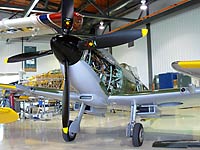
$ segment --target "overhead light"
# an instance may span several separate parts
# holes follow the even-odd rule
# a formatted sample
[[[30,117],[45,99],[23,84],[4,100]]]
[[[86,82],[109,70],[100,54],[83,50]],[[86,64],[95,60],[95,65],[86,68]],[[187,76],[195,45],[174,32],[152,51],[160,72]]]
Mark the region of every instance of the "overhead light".
[[[99,27],[100,31],[101,30],[105,29],[104,23],[105,22],[101,21]]]
[[[140,7],[141,10],[146,10],[147,9],[146,0],[141,0],[142,5]]]

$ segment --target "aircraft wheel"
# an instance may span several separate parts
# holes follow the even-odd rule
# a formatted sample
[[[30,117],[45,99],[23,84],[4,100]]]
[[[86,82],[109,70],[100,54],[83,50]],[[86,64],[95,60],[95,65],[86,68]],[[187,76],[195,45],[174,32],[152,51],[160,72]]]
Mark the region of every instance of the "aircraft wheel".
[[[67,142],[73,141],[76,137],[76,133],[72,133],[68,132],[67,134],[63,132],[63,129],[62,131],[63,139]],[[69,120],[69,128],[70,126],[73,121],[71,120]]]
[[[132,143],[134,147],[139,147],[143,144],[144,136],[144,131],[143,127],[141,123],[136,123],[133,128],[133,130]]]

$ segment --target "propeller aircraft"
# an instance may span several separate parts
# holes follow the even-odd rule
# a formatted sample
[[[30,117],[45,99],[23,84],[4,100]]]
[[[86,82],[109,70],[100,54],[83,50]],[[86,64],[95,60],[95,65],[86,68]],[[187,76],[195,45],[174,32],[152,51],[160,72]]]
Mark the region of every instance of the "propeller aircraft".
[[[119,65],[115,59],[103,48],[111,47],[131,42],[146,35],[148,31],[147,29],[124,30],[97,36],[92,37],[85,39],[81,39],[71,34],[71,30],[79,29],[83,20],[83,15],[74,12],[74,4],[73,0],[63,0],[62,7],[62,12],[57,14],[50,14],[0,21],[0,37],[17,37],[31,35],[35,29],[39,30],[38,34],[47,34],[52,33],[56,34],[50,41],[51,50],[19,54],[6,59],[5,62],[10,63],[18,62],[49,55],[54,54],[60,63],[64,76],[64,91],[50,91],[39,88],[28,88],[21,85],[16,85],[17,88],[28,91],[33,94],[46,96],[58,99],[62,99],[62,131],[63,139],[67,142],[72,141],[76,138],[76,134],[80,132],[80,122],[85,111],[86,105],[90,106],[90,114],[97,115],[105,113],[108,106],[113,104],[130,106],[131,110],[130,115],[130,121],[127,126],[126,135],[132,138],[132,145],[138,147],[142,145],[144,138],[144,130],[142,124],[136,122],[136,115],[156,115],[159,106],[180,105],[184,103],[184,101],[198,98],[200,95],[200,89],[196,88],[192,93],[188,87],[184,91],[179,89],[155,91],[147,91],[145,86],[141,82],[131,71]],[[77,118],[73,121],[68,118],[70,118],[69,103],[71,99],[82,103]],[[69,86],[72,85],[78,92],[73,93],[69,91]],[[13,29],[14,31],[10,36],[7,31]]]

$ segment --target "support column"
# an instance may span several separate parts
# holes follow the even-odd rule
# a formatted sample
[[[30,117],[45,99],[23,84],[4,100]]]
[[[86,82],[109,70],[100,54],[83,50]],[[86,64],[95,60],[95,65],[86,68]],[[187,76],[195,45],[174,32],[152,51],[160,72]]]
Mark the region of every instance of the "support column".
[[[149,89],[152,90],[153,80],[153,74],[152,59],[152,52],[151,37],[151,24],[149,23],[147,24],[146,25],[147,30],[148,28],[147,41],[147,48],[148,62],[148,71],[149,85]],[[149,7],[148,5],[147,11],[147,15],[149,15]]]
[[[153,74],[152,59],[152,53],[151,38],[151,33],[150,24],[149,22],[146,26],[147,30],[148,28],[147,41],[147,48],[148,62],[148,71],[149,85],[149,89],[152,90],[153,80]]]

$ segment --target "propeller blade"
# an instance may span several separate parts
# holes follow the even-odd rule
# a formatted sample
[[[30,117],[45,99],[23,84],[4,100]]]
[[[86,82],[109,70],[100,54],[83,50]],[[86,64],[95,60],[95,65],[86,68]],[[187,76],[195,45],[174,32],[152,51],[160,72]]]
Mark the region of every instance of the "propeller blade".
[[[65,61],[64,66],[65,71],[64,76],[64,88],[63,92],[62,105],[62,118],[63,130],[62,134],[63,132],[63,137],[65,141],[68,141],[69,140],[68,135],[69,137],[69,112],[70,110],[69,105],[70,107],[69,102],[69,80],[68,73],[69,65],[67,61]]]
[[[62,3],[62,27],[63,33],[65,33],[69,34],[69,33],[72,29],[73,25],[73,21],[74,9],[74,1],[72,0],[63,0]]]
[[[83,40],[79,41],[78,45],[79,49],[86,50],[86,49],[97,48],[97,49],[100,48],[112,47],[120,45],[131,42],[139,38],[143,37],[147,35],[148,31],[147,29],[132,29],[130,30],[124,30],[115,32],[108,34],[101,35],[90,38]]]
[[[40,51],[25,53],[20,54],[16,55],[10,57],[5,59],[4,62],[6,63],[10,63],[19,62],[32,59],[44,56],[46,56],[54,53],[53,52],[52,50],[48,50],[46,51]]]

